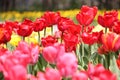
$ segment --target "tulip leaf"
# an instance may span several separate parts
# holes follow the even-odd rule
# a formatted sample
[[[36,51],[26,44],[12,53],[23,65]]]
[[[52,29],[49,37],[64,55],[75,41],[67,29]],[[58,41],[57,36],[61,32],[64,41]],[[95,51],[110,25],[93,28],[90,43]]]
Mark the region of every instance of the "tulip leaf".
[[[110,65],[109,69],[114,73],[117,75],[117,80],[120,80],[120,71],[116,63],[115,55],[113,54],[109,55],[111,56],[110,61]]]
[[[7,43],[6,42],[6,47],[11,51],[15,50],[15,46],[11,45],[13,44]]]
[[[95,53],[97,50],[98,49],[98,45],[96,44],[92,45],[91,46],[91,54]]]
[[[46,67],[48,63],[47,63],[41,54],[40,55],[37,63],[40,71],[44,71],[44,70]]]
[[[0,72],[0,80],[4,80],[4,76],[2,72]]]

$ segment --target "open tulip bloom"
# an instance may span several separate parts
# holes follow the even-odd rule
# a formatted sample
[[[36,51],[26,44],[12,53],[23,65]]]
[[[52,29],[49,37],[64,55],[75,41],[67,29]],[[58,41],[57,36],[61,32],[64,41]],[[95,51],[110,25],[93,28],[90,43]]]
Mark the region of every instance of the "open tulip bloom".
[[[34,21],[27,19],[23,20],[23,22],[11,21],[7,21],[3,23],[0,23],[0,80],[120,80],[120,21],[118,18],[118,11],[114,10],[105,12],[104,15],[99,15],[97,20],[99,25],[103,26],[103,30],[99,31],[93,31],[96,26],[92,24],[91,24],[96,16],[98,10],[97,7],[90,7],[85,5],[80,8],[79,13],[76,13],[76,19],[79,23],[76,23],[71,19],[60,15],[60,12],[56,12],[48,11],[43,14],[44,15],[39,18],[38,18]],[[21,41],[15,46],[11,45],[9,41],[12,39],[13,35],[17,35],[21,37]],[[26,40],[31,38],[33,32],[36,33],[37,42],[35,43],[29,40],[28,43]],[[51,29],[49,30],[50,34],[47,34],[47,28]]]

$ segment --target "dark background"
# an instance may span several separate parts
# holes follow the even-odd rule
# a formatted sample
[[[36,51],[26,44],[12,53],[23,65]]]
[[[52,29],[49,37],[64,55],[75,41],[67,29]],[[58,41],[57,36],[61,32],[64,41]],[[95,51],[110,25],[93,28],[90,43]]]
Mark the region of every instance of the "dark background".
[[[59,10],[78,9],[83,5],[94,6],[96,6],[100,9],[105,9],[109,10],[114,9],[119,9],[120,7],[120,0],[0,0],[0,11],[15,11],[13,10],[20,11],[39,11],[52,10],[50,11],[55,10]]]

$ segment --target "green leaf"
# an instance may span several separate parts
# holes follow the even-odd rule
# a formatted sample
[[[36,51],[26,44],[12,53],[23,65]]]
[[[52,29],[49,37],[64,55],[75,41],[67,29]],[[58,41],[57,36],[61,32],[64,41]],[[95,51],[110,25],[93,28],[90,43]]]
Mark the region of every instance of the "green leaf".
[[[110,68],[109,66],[110,71],[111,71],[117,75],[117,80],[120,80],[120,71],[116,63],[115,55],[113,54],[109,55],[111,56],[110,61]]]

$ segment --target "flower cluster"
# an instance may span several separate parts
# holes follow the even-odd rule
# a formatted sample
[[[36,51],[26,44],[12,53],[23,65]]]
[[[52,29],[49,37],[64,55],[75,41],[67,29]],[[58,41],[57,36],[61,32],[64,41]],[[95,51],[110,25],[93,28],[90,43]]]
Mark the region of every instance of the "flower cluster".
[[[75,23],[72,19],[66,17],[60,16],[62,15],[58,12],[54,12],[48,11],[43,14],[39,19],[38,17],[35,21],[29,20],[31,19],[26,19],[25,18],[23,22],[11,21],[7,21],[3,23],[0,23],[0,45],[1,43],[0,50],[0,70],[2,78],[0,77],[1,79],[10,80],[86,80],[90,79],[91,80],[119,80],[120,70],[120,56],[119,52],[120,48],[120,34],[119,36],[120,28],[120,22],[118,18],[118,11],[115,11],[105,12],[103,16],[99,15],[98,18],[98,22],[105,30],[98,31],[94,31],[92,30],[96,27],[90,23],[94,22],[93,21],[96,15],[98,10],[97,7],[91,7],[83,5],[79,13],[76,14],[76,19],[79,23]],[[19,35],[22,39],[17,46],[10,46],[9,48],[9,42],[11,39],[12,33]],[[25,42],[25,38],[30,36],[33,32],[37,32],[38,43],[37,44],[29,43]],[[51,35],[46,34],[46,28],[50,28],[51,30]],[[40,34],[41,31],[44,31],[44,37],[41,37]],[[11,47],[15,48],[11,50]],[[6,45],[6,48],[3,46]]]

